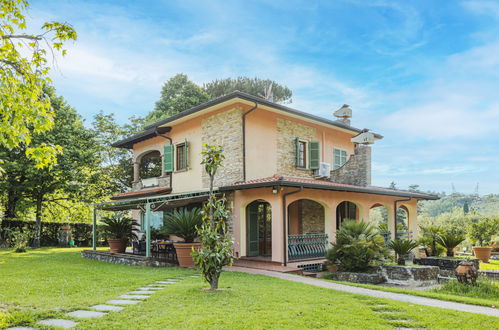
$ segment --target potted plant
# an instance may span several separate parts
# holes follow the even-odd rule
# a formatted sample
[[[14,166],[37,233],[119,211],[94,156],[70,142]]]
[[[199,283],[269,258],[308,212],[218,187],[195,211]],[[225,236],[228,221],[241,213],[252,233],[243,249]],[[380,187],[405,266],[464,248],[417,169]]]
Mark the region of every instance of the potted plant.
[[[442,235],[438,237],[437,242],[445,248],[447,252],[446,253],[447,257],[454,257],[454,249],[465,240],[465,239],[464,235],[459,234],[450,232],[447,232]]]
[[[400,265],[404,266],[405,265],[405,261],[404,256],[405,256],[415,248],[419,245],[419,244],[412,240],[393,240],[388,243],[387,247],[391,249],[395,252],[397,260],[397,264]]]
[[[174,245],[177,255],[178,262],[181,267],[194,267],[195,265],[191,254],[193,250],[198,248],[202,245],[198,242],[194,242],[198,235],[197,229],[202,225],[202,219],[201,210],[198,208],[194,208],[190,210],[183,208],[181,209],[177,209],[166,215],[164,224],[161,231],[168,235],[173,235],[183,239],[183,242],[175,242]]]
[[[124,253],[127,245],[130,240],[137,237],[133,230],[133,226],[137,223],[129,217],[122,216],[116,215],[118,216],[105,217],[101,219],[102,224],[101,227],[104,237],[106,237],[112,254],[117,253]]]
[[[473,250],[475,257],[486,263],[488,262],[492,251],[492,247],[487,245],[491,243],[493,235],[496,235],[499,230],[499,219],[483,218],[477,222],[472,223],[469,228],[469,236],[474,245]]]

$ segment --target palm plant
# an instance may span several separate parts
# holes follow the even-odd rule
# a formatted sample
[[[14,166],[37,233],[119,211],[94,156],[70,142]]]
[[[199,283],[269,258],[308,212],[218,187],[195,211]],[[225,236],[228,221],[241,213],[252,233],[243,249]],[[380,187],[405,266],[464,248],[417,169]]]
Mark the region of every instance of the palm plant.
[[[386,250],[384,247],[384,240],[373,225],[363,221],[357,222],[354,220],[345,220],[336,234],[336,242],[332,244],[332,249],[329,250],[326,257],[333,263],[337,263],[340,270],[349,271],[365,271],[377,261],[382,260],[386,254]]]
[[[198,236],[197,229],[201,226],[202,222],[202,216],[200,208],[193,208],[190,210],[184,208],[182,209],[177,209],[166,215],[165,219],[165,223],[161,229],[161,232],[168,235],[174,235],[183,239],[187,243],[192,243]]]
[[[460,234],[449,232],[447,232],[442,235],[441,235],[437,238],[437,242],[445,248],[446,248],[448,257],[453,257],[454,255],[454,248],[456,247],[460,244],[465,240],[465,236]]]
[[[138,238],[133,229],[133,225],[137,225],[137,222],[129,217],[121,216],[117,215],[115,216],[103,217],[101,220],[102,224],[101,226],[101,230],[105,237],[113,239],[117,239],[128,240],[134,238]]]
[[[391,249],[395,252],[397,260],[397,264],[400,265],[405,265],[405,261],[404,256],[408,254],[410,251],[418,246],[418,243],[414,241],[409,239],[410,240],[394,240],[389,242],[387,246],[387,247]]]

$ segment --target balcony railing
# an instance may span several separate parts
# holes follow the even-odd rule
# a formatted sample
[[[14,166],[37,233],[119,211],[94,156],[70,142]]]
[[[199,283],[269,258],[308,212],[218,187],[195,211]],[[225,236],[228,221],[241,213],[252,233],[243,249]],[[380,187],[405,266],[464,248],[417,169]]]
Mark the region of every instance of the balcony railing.
[[[298,235],[288,235],[288,260],[298,260],[320,258],[324,257],[327,249],[328,241],[328,234],[300,234]]]

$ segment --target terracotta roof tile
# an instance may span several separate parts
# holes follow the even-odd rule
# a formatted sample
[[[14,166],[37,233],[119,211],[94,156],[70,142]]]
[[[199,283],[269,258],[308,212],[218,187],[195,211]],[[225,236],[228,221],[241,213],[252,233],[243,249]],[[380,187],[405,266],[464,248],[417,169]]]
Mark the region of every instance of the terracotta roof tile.
[[[119,199],[131,197],[136,197],[144,195],[153,195],[158,194],[158,195],[170,193],[171,192],[171,188],[165,187],[161,187],[159,188],[145,189],[143,190],[121,193],[111,197],[111,199]]]

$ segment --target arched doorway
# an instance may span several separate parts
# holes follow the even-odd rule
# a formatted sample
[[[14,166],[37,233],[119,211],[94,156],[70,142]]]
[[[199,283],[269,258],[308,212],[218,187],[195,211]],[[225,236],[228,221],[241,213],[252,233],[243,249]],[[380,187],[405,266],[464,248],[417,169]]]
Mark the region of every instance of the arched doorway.
[[[260,256],[272,256],[272,214],[271,205],[267,202],[260,199],[249,204],[246,208],[247,230],[247,256],[251,257]]]
[[[360,212],[360,211],[356,204],[352,202],[348,201],[343,201],[337,206],[336,211],[336,229],[340,228],[342,222],[348,219],[358,220]]]

